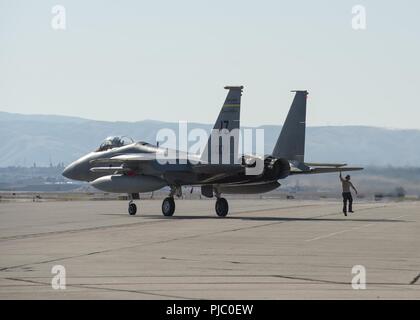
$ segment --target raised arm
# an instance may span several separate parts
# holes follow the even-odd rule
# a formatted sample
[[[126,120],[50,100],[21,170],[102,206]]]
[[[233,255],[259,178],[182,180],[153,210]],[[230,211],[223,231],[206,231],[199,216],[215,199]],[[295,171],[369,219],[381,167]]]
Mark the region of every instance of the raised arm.
[[[358,192],[352,183],[350,181],[350,185],[355,192],[357,195],[358,193]]]
[[[341,182],[345,181],[344,180],[342,177],[342,173],[340,170],[339,177]]]

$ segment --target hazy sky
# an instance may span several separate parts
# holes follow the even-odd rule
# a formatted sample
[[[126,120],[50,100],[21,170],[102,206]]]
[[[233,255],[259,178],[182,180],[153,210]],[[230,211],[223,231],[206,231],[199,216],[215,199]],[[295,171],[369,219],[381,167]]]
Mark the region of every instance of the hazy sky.
[[[241,120],[244,125],[278,124],[283,122],[293,97],[289,90],[306,88],[309,92],[308,125],[369,125],[399,128],[420,128],[420,107],[418,92],[420,85],[420,1],[410,1],[252,1],[202,0],[153,1],[77,0],[37,1],[0,0],[0,110],[8,112],[69,115],[101,120],[123,120],[134,121],[148,119],[171,121],[183,120],[211,123],[215,120],[227,92],[222,88],[226,85],[245,85]],[[365,5],[367,12],[367,30],[352,30],[352,7],[358,4]],[[66,8],[66,30],[53,30],[51,8],[58,3]]]

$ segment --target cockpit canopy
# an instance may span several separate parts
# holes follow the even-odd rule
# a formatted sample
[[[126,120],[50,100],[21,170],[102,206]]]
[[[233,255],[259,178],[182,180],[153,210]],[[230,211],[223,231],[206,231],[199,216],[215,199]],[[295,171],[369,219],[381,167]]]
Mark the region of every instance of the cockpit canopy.
[[[104,140],[96,151],[98,152],[101,151],[105,151],[114,148],[122,147],[122,146],[130,144],[134,142],[131,138],[124,136],[112,136],[108,137]]]

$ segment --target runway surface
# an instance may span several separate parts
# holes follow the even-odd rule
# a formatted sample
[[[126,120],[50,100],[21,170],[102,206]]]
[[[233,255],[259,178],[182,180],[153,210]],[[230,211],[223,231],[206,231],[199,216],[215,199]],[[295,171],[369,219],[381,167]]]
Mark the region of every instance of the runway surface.
[[[416,202],[384,203],[356,203],[356,213],[346,217],[340,212],[340,202],[283,200],[230,200],[230,215],[226,218],[217,218],[214,212],[214,200],[177,200],[175,217],[166,218],[161,215],[161,200],[138,201],[140,213],[132,217],[126,213],[127,203],[123,201],[33,202],[0,203],[0,299],[274,299],[420,299],[420,204]],[[64,265],[66,274],[66,290],[54,290],[51,285],[54,274],[50,272],[55,265]],[[360,264],[366,269],[366,289],[352,289],[352,267]]]

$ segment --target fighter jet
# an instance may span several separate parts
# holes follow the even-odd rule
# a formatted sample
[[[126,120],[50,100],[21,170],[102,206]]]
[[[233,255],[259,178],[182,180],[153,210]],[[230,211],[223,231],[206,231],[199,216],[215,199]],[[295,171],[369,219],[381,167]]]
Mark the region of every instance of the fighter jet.
[[[216,197],[215,212],[220,217],[227,216],[229,209],[228,201],[221,194],[256,194],[272,191],[280,186],[279,180],[295,174],[310,174],[346,171],[363,170],[358,167],[348,167],[344,164],[308,163],[304,161],[307,91],[295,91],[294,99],[272,154],[259,156],[253,155],[238,156],[238,139],[240,124],[240,109],[243,86],[227,86],[228,93],[203,152],[199,155],[144,142],[135,142],[126,137],[108,137],[98,149],[86,155],[67,166],[63,172],[63,176],[75,180],[86,181],[99,190],[116,193],[128,193],[131,199],[128,205],[128,214],[136,215],[137,207],[133,200],[139,200],[139,194],[158,190],[168,186],[170,190],[168,196],[162,201],[162,212],[164,216],[172,216],[175,211],[174,196],[182,197],[182,186],[200,186],[203,197]],[[262,168],[259,173],[250,175],[247,170],[254,168],[258,165]]]

